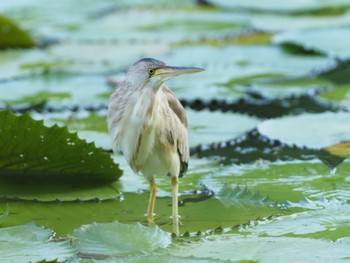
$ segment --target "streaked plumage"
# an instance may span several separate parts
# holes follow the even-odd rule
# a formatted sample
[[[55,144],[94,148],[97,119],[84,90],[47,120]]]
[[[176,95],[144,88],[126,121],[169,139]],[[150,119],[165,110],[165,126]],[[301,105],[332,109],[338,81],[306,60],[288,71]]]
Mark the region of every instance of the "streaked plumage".
[[[178,235],[177,200],[178,177],[186,172],[189,159],[189,151],[187,131],[188,122],[184,109],[172,91],[163,84],[166,80],[177,75],[202,71],[202,69],[190,68],[168,67],[162,62],[154,59],[146,58],[137,62],[129,68],[125,79],[111,96],[108,112],[108,128],[113,140],[113,151],[121,151],[134,172],[143,174],[150,183],[151,195],[147,213],[149,222],[153,224],[153,212],[155,199],[156,185],[154,181],[154,176],[163,176],[167,175],[172,178],[173,194],[173,215],[174,233]]]

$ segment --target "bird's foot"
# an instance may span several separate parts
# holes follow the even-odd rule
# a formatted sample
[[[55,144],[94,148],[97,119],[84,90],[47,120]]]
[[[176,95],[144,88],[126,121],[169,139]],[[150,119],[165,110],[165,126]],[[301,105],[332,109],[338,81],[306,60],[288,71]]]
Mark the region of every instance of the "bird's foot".
[[[180,217],[178,214],[175,219],[172,215],[171,219],[172,217],[173,231],[173,235],[178,236],[179,236],[179,230],[180,226],[182,226],[183,225],[181,221],[180,222]]]
[[[155,214],[151,214],[151,215],[146,214],[149,227],[150,226],[155,226],[156,225],[155,220]]]

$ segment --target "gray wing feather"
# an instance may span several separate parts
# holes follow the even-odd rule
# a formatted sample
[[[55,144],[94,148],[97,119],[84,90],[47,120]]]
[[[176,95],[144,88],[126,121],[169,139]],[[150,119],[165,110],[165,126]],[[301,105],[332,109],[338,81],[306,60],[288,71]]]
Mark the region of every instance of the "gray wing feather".
[[[189,152],[188,137],[187,132],[188,122],[184,108],[171,90],[164,86],[162,89],[167,99],[168,104],[173,113],[178,117],[180,126],[174,123],[171,131],[169,131],[171,135],[172,141],[176,141],[177,147],[177,151],[179,155],[181,164],[180,171],[180,178],[187,171],[189,158]]]

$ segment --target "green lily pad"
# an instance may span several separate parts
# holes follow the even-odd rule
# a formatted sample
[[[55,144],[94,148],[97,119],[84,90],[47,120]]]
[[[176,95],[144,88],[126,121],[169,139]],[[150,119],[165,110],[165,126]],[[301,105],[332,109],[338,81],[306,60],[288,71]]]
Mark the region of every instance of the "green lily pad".
[[[329,168],[320,162],[312,161],[305,162],[297,161],[291,162],[286,161],[274,163],[265,162],[262,159],[254,164],[246,165],[238,165],[223,167],[214,172],[203,175],[199,181],[217,194],[224,190],[223,185],[227,185],[229,188],[228,194],[223,195],[228,201],[232,195],[232,202],[234,205],[236,195],[245,194],[248,204],[250,197],[257,201],[269,197],[269,201],[276,202],[282,206],[291,207],[308,208],[312,207],[320,208],[325,206],[321,203],[305,204],[305,198],[315,201],[323,198],[345,200],[350,197],[349,192],[348,180],[350,175],[349,171],[350,163],[346,162],[342,163],[337,169],[336,173],[332,175]],[[242,189],[240,191],[234,190],[237,185]],[[248,192],[246,192],[244,187],[247,187]],[[238,198],[237,205],[241,201]],[[245,199],[242,199],[243,205]],[[258,193],[260,194],[254,197]]]
[[[347,26],[350,21],[350,16],[348,12],[342,13],[332,16],[331,13],[331,9],[324,9],[325,16],[316,16],[311,14],[307,14],[303,16],[298,16],[296,19],[295,15],[280,14],[276,13],[266,12],[255,14],[251,18],[251,23],[253,27],[265,31],[279,32],[287,29],[291,31],[301,31],[309,29],[323,28],[330,27],[340,27]],[[344,8],[343,11],[347,11]],[[318,1],[318,6],[320,3]]]
[[[205,145],[210,143],[224,141],[237,137],[242,134],[256,127],[258,123],[258,119],[244,115],[238,114],[227,113],[217,112],[210,112],[207,110],[203,110],[198,112],[191,110],[186,110],[188,116],[190,129],[189,134],[189,140],[190,146],[195,146],[200,144]]]
[[[172,256],[170,255],[153,255],[147,256],[141,255],[143,256],[130,256],[122,259],[120,262],[125,263],[165,263],[163,262],[172,263],[223,263],[227,261],[224,261],[211,259],[207,259],[191,257]],[[246,262],[244,263],[248,263],[250,262]]]
[[[350,232],[350,206],[345,204],[334,204],[334,202],[330,202],[327,207],[298,213],[291,215],[282,216],[277,219],[273,219],[269,222],[250,229],[243,230],[243,232],[247,232],[260,235],[277,236],[284,236],[293,234],[294,236],[303,237],[307,236],[317,238],[323,233],[327,232],[328,239],[336,240],[341,238],[348,237]]]
[[[58,73],[45,76],[39,75],[3,83],[0,89],[6,89],[7,91],[0,100],[0,105],[14,105],[22,103],[31,103],[46,102],[46,108],[54,107],[62,110],[65,107],[95,105],[99,105],[107,101],[99,96],[104,92],[109,91],[109,89],[105,84],[105,78],[102,76],[87,76],[83,75],[61,74]]]
[[[295,14],[304,13],[315,12],[323,10],[328,10],[331,12],[333,8],[339,8],[340,12],[349,8],[349,3],[345,0],[336,0],[334,1],[328,0],[320,2],[316,0],[298,0],[289,2],[285,2],[282,4],[277,0],[268,0],[263,2],[259,2],[252,0],[240,0],[233,2],[229,0],[213,0],[212,3],[224,7],[229,8],[254,10],[259,11],[264,11],[290,13],[297,13]],[[325,11],[326,15],[328,13]]]
[[[254,235],[249,235],[228,234],[209,237],[205,240],[201,242],[193,242],[181,247],[181,250],[172,249],[169,254],[186,257],[192,256],[196,258],[210,258],[218,260],[242,261],[267,262],[271,262],[271,258],[277,262],[298,262],[302,261],[311,262],[346,262],[350,255],[349,249],[350,241],[348,237],[339,239],[335,241],[320,239],[289,237],[282,236],[280,237],[265,237]]]
[[[335,113],[325,112],[327,113],[311,114],[304,114],[296,116],[285,117],[267,120],[259,124],[258,127],[259,132],[271,139],[277,140],[290,145],[297,145],[301,147],[305,146],[311,148],[319,149],[344,141],[348,141],[350,138],[350,125],[348,122],[350,115],[349,113]]]
[[[274,42],[282,45],[286,43],[301,46],[306,50],[310,50],[318,52],[325,54],[329,56],[338,58],[345,59],[350,57],[350,53],[348,50],[348,46],[350,45],[349,28],[345,27],[340,27],[338,28],[330,28],[312,29],[301,31],[288,32],[284,32],[274,37]],[[339,41],[334,41],[335,38]]]
[[[333,145],[329,146],[323,149],[325,150],[336,156],[344,157],[345,158],[350,156],[350,143],[348,140],[347,142],[343,142]]]
[[[77,248],[78,246],[79,255],[87,257],[95,254],[110,256],[117,256],[117,257],[135,254],[148,254],[159,248],[165,248],[170,245],[171,241],[170,234],[163,231],[157,227],[146,227],[138,223],[136,224],[124,224],[117,222],[110,223],[94,223],[89,225],[85,225],[80,228],[73,231],[72,236],[78,240]]]
[[[76,254],[75,248],[69,244],[69,241],[60,241],[54,242],[50,241],[54,234],[52,230],[41,228],[43,227],[38,227],[33,224],[26,224],[26,225],[4,228],[0,228],[0,240],[1,262],[36,262],[44,260],[47,261],[52,261],[56,260],[59,262],[65,262]]]

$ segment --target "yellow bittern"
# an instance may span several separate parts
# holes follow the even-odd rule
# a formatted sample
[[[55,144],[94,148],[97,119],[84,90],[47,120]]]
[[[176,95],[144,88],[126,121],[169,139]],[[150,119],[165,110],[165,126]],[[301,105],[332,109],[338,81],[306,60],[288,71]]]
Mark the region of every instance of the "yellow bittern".
[[[165,81],[177,75],[200,72],[204,69],[192,67],[171,67],[160,61],[150,58],[144,58],[137,62],[129,68],[125,79],[111,96],[107,116],[108,128],[113,140],[113,150],[122,152],[133,171],[144,175],[150,184],[150,197],[147,212],[147,218],[150,225],[154,225],[154,210],[157,187],[153,176],[170,176],[172,185],[172,213],[173,231],[177,236],[179,232],[178,205],[178,195],[179,179],[187,170],[189,158],[189,150],[187,130],[188,122],[184,109],[172,91],[164,85]]]

